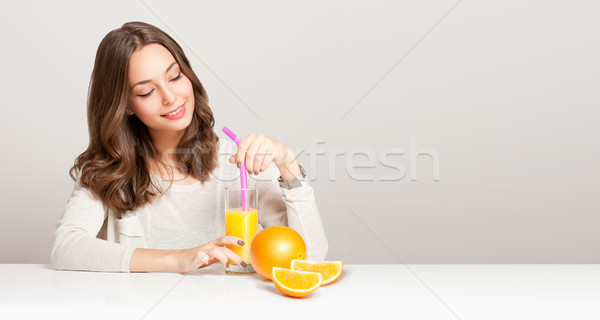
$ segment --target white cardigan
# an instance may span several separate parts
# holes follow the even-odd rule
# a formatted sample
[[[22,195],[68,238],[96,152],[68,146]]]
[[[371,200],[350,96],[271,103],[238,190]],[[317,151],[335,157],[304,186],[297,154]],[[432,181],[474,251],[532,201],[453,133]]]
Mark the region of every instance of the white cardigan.
[[[219,165],[215,170],[210,180],[201,185],[199,181],[191,185],[173,185],[164,193],[142,208],[126,212],[120,220],[113,211],[105,208],[102,202],[94,197],[88,189],[81,186],[78,180],[57,225],[54,244],[51,254],[51,267],[55,269],[115,272],[129,272],[130,258],[135,248],[172,249],[182,249],[200,245],[224,235],[224,188],[229,185],[239,185],[239,170],[235,165],[228,162],[229,157],[236,153],[237,147],[233,142],[220,139]],[[277,180],[280,171],[272,164],[267,170],[256,176],[248,175],[249,184],[258,188],[259,206],[259,224],[264,228],[275,225],[286,225],[298,231],[305,241],[307,248],[307,259],[324,260],[328,249],[328,245],[315,199],[313,190],[305,178],[302,182],[302,186],[290,190],[279,187]],[[170,184],[153,175],[156,182],[166,187]]]

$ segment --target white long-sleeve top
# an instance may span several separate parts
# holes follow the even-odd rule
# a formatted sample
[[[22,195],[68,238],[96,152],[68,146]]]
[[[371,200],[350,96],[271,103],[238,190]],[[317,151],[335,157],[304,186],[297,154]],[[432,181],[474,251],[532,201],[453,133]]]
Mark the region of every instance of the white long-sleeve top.
[[[115,212],[106,208],[101,201],[95,198],[87,188],[82,187],[77,179],[74,189],[58,222],[51,257],[51,267],[55,269],[115,272],[129,272],[130,258],[135,248],[170,249],[182,249],[198,246],[224,235],[224,190],[227,185],[239,186],[239,169],[228,161],[229,157],[237,152],[237,146],[232,142],[221,139],[219,143],[219,166],[213,171],[211,179],[202,184],[198,181],[190,185],[171,185],[153,174],[153,178],[166,191],[148,204],[138,209],[127,212],[119,219]],[[272,164],[267,170],[255,176],[248,176],[249,185],[257,188],[259,201],[259,224],[264,228],[276,225],[288,226],[296,230],[303,237],[307,248],[307,259],[324,261],[328,246],[320,215],[315,201],[314,192],[307,179],[301,179],[302,186],[292,189],[280,188],[277,179],[280,174],[276,166]]]

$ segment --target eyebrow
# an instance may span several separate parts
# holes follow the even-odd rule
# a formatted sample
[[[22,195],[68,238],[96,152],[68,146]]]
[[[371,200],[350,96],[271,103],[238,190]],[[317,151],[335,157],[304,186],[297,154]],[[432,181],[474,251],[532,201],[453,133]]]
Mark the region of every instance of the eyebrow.
[[[138,82],[132,86],[132,90],[135,86],[139,85],[144,84],[151,82],[151,80],[144,80],[139,82]],[[175,61],[176,62],[172,62],[167,68],[165,72],[165,73],[170,72],[168,71],[172,69],[173,65],[174,66],[178,63]]]

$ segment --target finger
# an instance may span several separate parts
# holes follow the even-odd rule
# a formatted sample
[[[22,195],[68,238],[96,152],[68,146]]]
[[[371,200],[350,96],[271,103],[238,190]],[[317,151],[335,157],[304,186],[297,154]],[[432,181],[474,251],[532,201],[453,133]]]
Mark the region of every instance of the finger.
[[[222,246],[228,245],[242,246],[246,243],[240,238],[226,235],[212,241],[212,243],[216,246]]]
[[[228,248],[219,247],[215,247],[209,251],[210,256],[219,260],[222,264],[224,268],[226,268],[229,260],[227,254],[223,251]]]
[[[252,167],[255,174],[257,174],[261,172],[263,170],[261,170],[265,157],[268,153],[268,146],[264,144],[262,144],[259,148],[256,154],[254,162],[254,166]]]
[[[235,155],[233,155],[229,158],[229,162],[231,163],[235,163],[236,158]]]
[[[246,168],[250,174],[254,173],[254,168],[255,158],[258,151],[261,146],[262,142],[257,137],[252,143],[248,149],[246,153]]]
[[[244,163],[246,157],[246,153],[248,148],[252,143],[253,138],[254,140],[254,135],[250,135],[248,136],[242,140],[240,142],[238,146],[236,157],[236,162],[238,167],[241,167]]]
[[[266,170],[273,161],[274,157],[273,153],[270,148],[266,155],[264,158],[260,168],[261,172]]]
[[[212,260],[211,258],[208,262],[201,265],[196,269],[204,268],[213,264],[219,260],[214,258]]]
[[[211,259],[210,258],[207,252],[203,251],[199,251],[196,256],[196,262],[190,270],[187,271],[189,272],[195,270],[205,265],[208,265]]]
[[[207,264],[200,266],[203,267],[201,268],[206,267],[213,264],[218,261],[219,261],[218,259],[214,258],[212,258]]]
[[[244,261],[241,257],[231,250],[227,248],[224,248],[224,252],[232,262],[233,262],[237,265],[239,265],[245,268],[244,265],[246,265],[250,264],[250,261]]]

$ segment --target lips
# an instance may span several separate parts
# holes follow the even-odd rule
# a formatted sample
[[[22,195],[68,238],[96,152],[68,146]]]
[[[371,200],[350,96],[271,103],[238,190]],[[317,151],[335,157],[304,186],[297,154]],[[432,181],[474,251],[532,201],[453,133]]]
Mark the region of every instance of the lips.
[[[184,103],[183,105],[178,108],[173,110],[166,114],[160,116],[162,117],[169,120],[178,120],[182,118],[186,112],[186,107]]]
[[[182,105],[166,113],[161,115],[162,116],[170,116],[174,115],[178,112],[179,112],[181,108],[183,108],[184,105]]]

